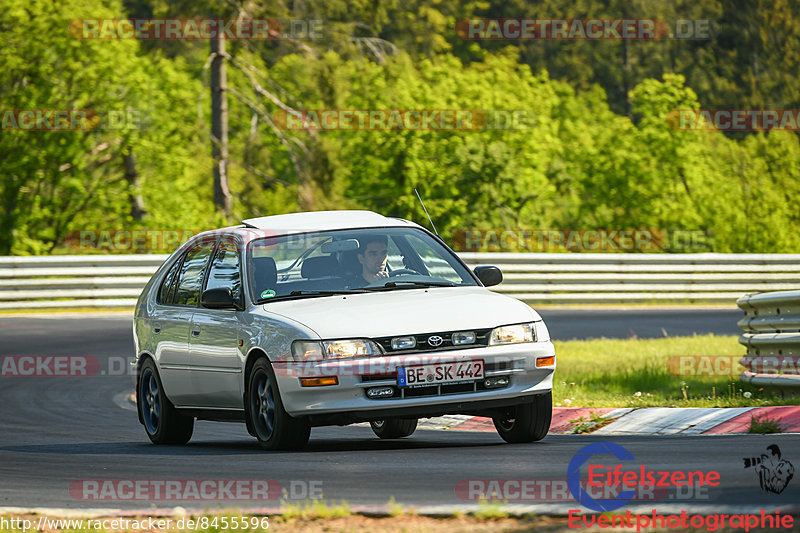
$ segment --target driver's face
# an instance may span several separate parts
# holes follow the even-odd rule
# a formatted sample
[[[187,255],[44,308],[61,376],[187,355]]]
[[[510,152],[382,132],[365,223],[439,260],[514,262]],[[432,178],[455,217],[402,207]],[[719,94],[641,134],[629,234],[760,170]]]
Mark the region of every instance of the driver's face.
[[[369,242],[363,252],[358,254],[358,259],[362,266],[365,273],[371,274],[375,274],[386,269],[387,255],[388,257],[387,245],[379,242]]]

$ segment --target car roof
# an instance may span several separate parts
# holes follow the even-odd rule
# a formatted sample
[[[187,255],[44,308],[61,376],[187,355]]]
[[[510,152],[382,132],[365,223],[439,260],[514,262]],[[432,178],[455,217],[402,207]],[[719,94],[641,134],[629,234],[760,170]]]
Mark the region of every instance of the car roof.
[[[279,235],[286,234],[361,228],[404,227],[421,227],[417,224],[403,219],[387,217],[371,211],[361,210],[339,210],[335,211],[322,211],[295,213],[278,215],[247,219],[242,222],[246,227],[273,232]]]

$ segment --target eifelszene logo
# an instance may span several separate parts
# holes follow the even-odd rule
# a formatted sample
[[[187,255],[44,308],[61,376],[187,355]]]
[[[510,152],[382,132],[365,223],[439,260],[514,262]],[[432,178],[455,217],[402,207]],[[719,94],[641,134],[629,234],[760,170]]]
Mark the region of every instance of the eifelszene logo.
[[[762,454],[757,458],[755,457],[743,458],[745,469],[752,467],[758,474],[760,486],[763,491],[776,494],[780,494],[786,487],[793,476],[794,472],[794,466],[787,460],[782,458],[780,448],[775,444],[766,447],[770,454]]]
[[[658,471],[648,468],[644,464],[625,466],[618,464],[612,467],[596,463],[601,460],[595,456],[611,455],[621,462],[633,461],[634,457],[627,449],[618,444],[610,442],[595,442],[581,448],[573,457],[568,466],[567,473],[567,484],[572,496],[578,503],[591,510],[601,512],[609,512],[620,508],[636,497],[636,489],[640,487],[649,487],[653,489],[684,489],[693,491],[698,487],[717,487],[721,484],[719,471],[710,470],[706,471],[699,470],[693,471],[670,470]],[[581,486],[581,469],[582,465],[587,465],[588,477],[586,484],[587,489],[602,488],[602,497],[595,497]]]
[[[633,455],[620,445],[609,442],[596,442],[583,447],[573,457],[568,466],[567,473],[567,483],[572,496],[576,501],[589,509],[600,512],[606,512],[616,510],[628,503],[635,495],[634,491],[629,490],[620,493],[614,497],[594,500],[580,485],[580,467],[595,455],[611,454],[621,461],[634,459]]]

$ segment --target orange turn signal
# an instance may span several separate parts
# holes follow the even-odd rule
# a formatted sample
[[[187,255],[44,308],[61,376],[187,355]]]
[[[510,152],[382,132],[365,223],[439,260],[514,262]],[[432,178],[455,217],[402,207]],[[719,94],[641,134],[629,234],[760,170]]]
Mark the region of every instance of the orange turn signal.
[[[328,386],[333,385],[338,385],[338,376],[329,376],[326,377],[300,378],[300,382],[301,386],[306,387]]]
[[[551,366],[555,365],[555,356],[547,356],[549,357],[545,357],[537,358],[536,363],[536,368],[540,367]]]

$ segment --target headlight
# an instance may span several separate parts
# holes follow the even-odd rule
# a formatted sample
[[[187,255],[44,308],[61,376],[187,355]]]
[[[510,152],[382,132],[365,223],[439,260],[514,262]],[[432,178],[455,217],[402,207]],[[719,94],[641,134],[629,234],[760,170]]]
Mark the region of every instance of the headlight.
[[[535,342],[534,326],[531,322],[527,324],[519,324],[499,327],[492,330],[489,341],[489,345],[495,345],[512,344],[530,342]]]
[[[292,344],[292,353],[296,360],[305,360],[334,359],[356,357],[383,355],[381,349],[375,342],[364,339],[349,339],[347,340],[323,341],[294,341]]]

